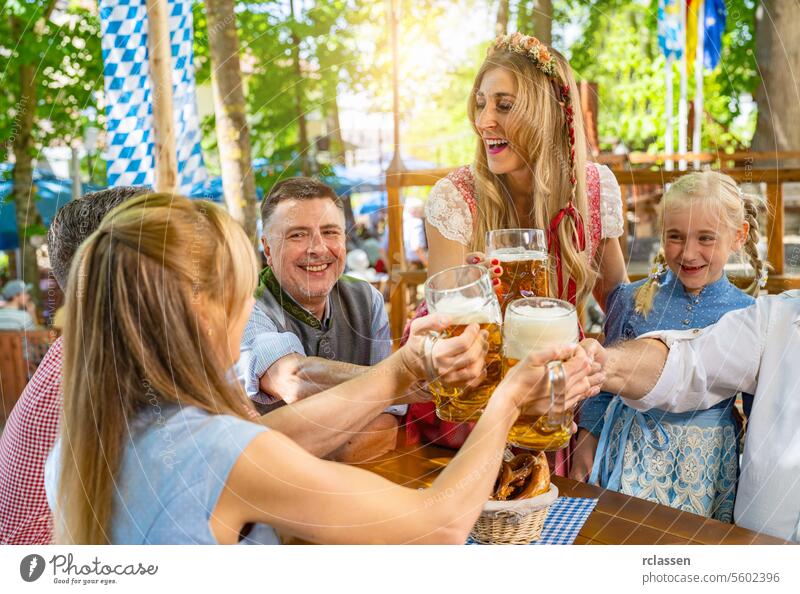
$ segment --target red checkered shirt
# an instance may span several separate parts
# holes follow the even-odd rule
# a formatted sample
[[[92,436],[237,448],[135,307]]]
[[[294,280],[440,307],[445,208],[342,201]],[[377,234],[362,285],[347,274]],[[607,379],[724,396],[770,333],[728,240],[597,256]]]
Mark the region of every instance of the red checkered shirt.
[[[49,544],[52,540],[52,520],[46,498],[44,482],[44,468],[47,457],[56,440],[62,404],[61,386],[62,364],[62,338],[59,338],[50,348],[17,402],[0,437],[0,544]]]

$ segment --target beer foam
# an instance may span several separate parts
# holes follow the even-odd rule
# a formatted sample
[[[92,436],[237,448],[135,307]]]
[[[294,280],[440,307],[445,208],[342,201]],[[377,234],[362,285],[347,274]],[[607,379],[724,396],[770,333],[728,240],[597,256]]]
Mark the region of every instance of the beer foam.
[[[488,256],[491,258],[495,258],[503,262],[514,262],[536,260],[543,261],[547,259],[547,255],[544,251],[530,250],[526,250],[523,248],[502,248],[494,251]]]
[[[503,335],[504,353],[507,358],[520,360],[525,357],[528,352],[568,344],[576,343],[578,339],[578,324],[577,315],[574,310],[570,311],[560,308],[541,308],[524,305],[507,309],[504,324]]]
[[[444,297],[436,301],[435,306],[429,304],[429,308],[432,313],[447,315],[450,319],[453,325],[464,325],[474,323],[480,324],[499,323],[499,308],[492,302],[480,297],[468,297],[458,294],[453,294]]]

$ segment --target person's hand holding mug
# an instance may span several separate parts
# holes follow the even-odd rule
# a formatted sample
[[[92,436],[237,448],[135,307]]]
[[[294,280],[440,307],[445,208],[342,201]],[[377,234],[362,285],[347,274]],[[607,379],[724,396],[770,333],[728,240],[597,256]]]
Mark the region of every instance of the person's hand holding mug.
[[[454,387],[478,386],[485,375],[485,358],[488,351],[488,334],[486,330],[481,330],[478,324],[469,324],[460,335],[446,338],[439,335],[449,326],[449,319],[444,315],[431,314],[412,321],[408,342],[401,349],[404,363],[415,377],[430,382],[436,380],[447,386]]]
[[[486,268],[492,280],[492,285],[496,291],[500,285],[500,278],[503,272],[503,269],[499,259],[495,258],[487,259],[486,255],[482,252],[471,252],[466,255],[465,263],[471,265],[478,265]]]
[[[567,345],[530,352],[519,364],[509,370],[495,392],[496,397],[499,392],[501,398],[512,398],[520,413],[540,417],[550,414],[561,415],[570,410],[583,399],[596,395],[599,391],[605,376],[599,364],[593,362],[585,350],[580,345]],[[547,364],[552,361],[562,361],[564,376],[564,398],[551,403],[550,390],[550,371]]]

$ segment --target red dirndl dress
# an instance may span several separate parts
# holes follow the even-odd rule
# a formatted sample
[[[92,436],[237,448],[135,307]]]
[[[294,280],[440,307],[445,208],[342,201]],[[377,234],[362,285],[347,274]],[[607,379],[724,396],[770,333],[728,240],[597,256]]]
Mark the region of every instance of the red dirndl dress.
[[[406,446],[427,443],[456,449],[461,447],[472,429],[473,423],[457,423],[440,420],[435,413],[435,406],[432,402],[409,405],[405,427]],[[601,240],[602,230],[600,207],[600,175],[594,164],[587,162],[586,173],[587,192],[589,211],[589,255],[592,260]],[[464,166],[449,174],[448,178],[458,190],[468,206],[474,220],[477,210],[474,180],[470,167]],[[564,476],[568,474],[572,442],[568,447],[555,452],[551,463],[557,475]],[[414,319],[428,314],[427,306],[424,300],[415,311]],[[410,322],[405,329],[401,344],[407,341],[410,328]],[[576,306],[574,295],[569,300]],[[556,216],[563,216],[563,210]],[[551,254],[554,246],[550,243]]]

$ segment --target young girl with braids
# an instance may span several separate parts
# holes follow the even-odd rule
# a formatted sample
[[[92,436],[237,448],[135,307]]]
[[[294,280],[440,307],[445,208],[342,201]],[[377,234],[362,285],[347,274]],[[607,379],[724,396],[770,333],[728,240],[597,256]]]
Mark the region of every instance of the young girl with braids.
[[[474,163],[457,169],[434,185],[425,208],[429,255],[428,276],[466,261],[486,264],[495,276],[501,272],[498,261],[484,261],[486,231],[508,228],[538,228],[547,230],[552,267],[551,294],[579,305],[591,292],[602,306],[609,291],[628,278],[618,238],[623,233],[622,206],[619,186],[609,168],[586,161],[586,142],[575,81],[568,60],[533,37],[516,33],[496,38],[476,76],[468,101],[468,116],[478,140]],[[432,404],[411,405],[407,434],[412,442],[418,439],[459,448],[469,427],[437,420]],[[566,459],[555,470],[560,474],[566,473]],[[424,304],[417,315],[425,315]]]
[[[671,185],[663,199],[662,246],[650,277],[642,281],[618,286],[609,296],[607,304],[606,344],[628,340],[654,330],[703,328],[716,322],[727,312],[754,304],[753,296],[766,281],[766,266],[757,253],[759,197],[743,194],[731,177],[720,173],[709,171],[682,176]],[[643,414],[623,404],[619,397],[604,393],[586,402],[581,410],[579,445],[572,476],[583,480],[588,472],[588,464],[581,469],[581,462],[592,455],[584,450],[598,442],[590,479],[600,486],[726,522],[732,521],[738,467],[737,424],[733,415],[734,395],[710,410],[676,414],[654,409]],[[731,254],[744,251],[756,274],[746,294],[730,283],[723,270]]]

